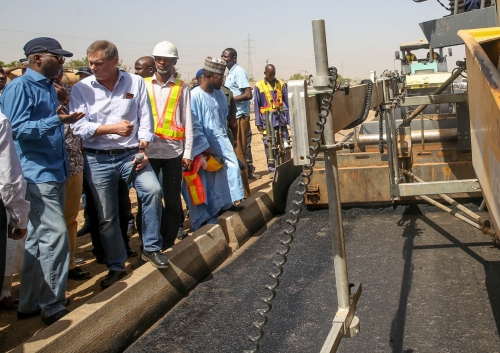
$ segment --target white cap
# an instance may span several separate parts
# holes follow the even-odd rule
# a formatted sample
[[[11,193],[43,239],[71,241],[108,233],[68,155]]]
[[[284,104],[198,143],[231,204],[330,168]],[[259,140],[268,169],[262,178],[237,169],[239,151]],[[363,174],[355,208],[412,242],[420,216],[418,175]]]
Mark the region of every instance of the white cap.
[[[167,57],[178,58],[178,52],[176,47],[173,43],[166,41],[164,41],[159,43],[155,46],[153,51],[152,56]]]

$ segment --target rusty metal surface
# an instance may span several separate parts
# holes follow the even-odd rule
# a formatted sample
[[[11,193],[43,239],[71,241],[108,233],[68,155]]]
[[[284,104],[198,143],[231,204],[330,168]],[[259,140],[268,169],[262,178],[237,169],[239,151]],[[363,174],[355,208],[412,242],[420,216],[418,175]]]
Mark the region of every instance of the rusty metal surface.
[[[389,174],[387,159],[387,154],[382,154],[375,152],[364,152],[359,153],[338,153],[338,160],[341,196],[343,206],[387,204],[392,202],[390,193]],[[472,156],[470,152],[462,152],[455,149],[443,150],[429,150],[423,155],[416,149],[412,149],[413,164],[412,170],[415,175],[427,181],[441,181],[467,179],[475,178],[471,160]],[[310,188],[311,192],[306,198],[306,204],[310,207],[327,207],[328,203],[326,180],[323,161],[318,159],[311,181]],[[480,197],[481,193],[460,193],[449,195],[454,198]],[[401,202],[417,200],[413,197],[404,197]]]
[[[466,56],[469,91],[469,105],[471,125],[471,140],[473,167],[481,185],[486,202],[496,229],[499,229],[500,221],[500,75],[497,69],[500,52],[500,28],[490,28],[483,30],[462,31],[458,33],[466,45]],[[481,40],[487,40],[480,44]]]

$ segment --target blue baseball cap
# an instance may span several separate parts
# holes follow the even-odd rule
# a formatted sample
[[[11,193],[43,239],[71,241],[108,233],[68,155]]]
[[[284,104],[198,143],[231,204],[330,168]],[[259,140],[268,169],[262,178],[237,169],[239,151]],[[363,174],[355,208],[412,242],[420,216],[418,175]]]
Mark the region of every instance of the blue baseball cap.
[[[27,58],[31,54],[41,52],[45,52],[45,51],[66,57],[72,57],[73,53],[63,50],[59,42],[53,38],[45,37],[40,37],[30,40],[24,47],[24,52]]]
[[[196,77],[197,80],[201,75],[203,75],[204,72],[202,71],[205,69],[201,68],[203,69],[198,70],[195,77]]]
[[[92,76],[93,74],[90,69],[89,67],[85,67],[78,69],[78,71],[74,74],[77,75],[83,74],[87,75]]]

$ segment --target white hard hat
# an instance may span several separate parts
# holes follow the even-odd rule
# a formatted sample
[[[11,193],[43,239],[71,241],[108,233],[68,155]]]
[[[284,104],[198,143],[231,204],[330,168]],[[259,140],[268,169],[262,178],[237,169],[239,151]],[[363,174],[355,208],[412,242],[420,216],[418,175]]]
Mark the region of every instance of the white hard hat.
[[[153,56],[178,58],[178,52],[176,46],[172,43],[167,41],[163,41],[163,42],[158,43],[154,48],[152,55]]]

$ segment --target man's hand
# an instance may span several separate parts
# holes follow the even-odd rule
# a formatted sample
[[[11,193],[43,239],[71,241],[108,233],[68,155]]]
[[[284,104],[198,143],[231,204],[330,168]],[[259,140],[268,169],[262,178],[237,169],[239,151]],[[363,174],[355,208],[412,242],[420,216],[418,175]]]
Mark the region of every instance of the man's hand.
[[[183,158],[181,163],[183,168],[183,171],[188,172],[190,172],[192,169],[192,160],[185,158]]]
[[[79,120],[85,116],[85,113],[77,112],[71,113],[69,114],[65,114],[63,110],[63,106],[61,105],[57,108],[56,113],[58,114],[59,118],[63,124],[70,124],[74,123]]]
[[[55,82],[54,81],[53,85],[57,93],[58,101],[63,104],[68,104],[69,102],[70,97],[65,87]]]
[[[23,238],[26,234],[27,233],[27,229],[18,228],[14,228],[9,225],[8,228],[8,237],[14,240],[18,240]]]
[[[126,120],[121,120],[120,122],[115,124],[115,134],[126,137],[131,135],[133,131],[134,127],[135,126],[128,121]]]
[[[211,154],[210,148],[207,148],[206,150],[202,152],[203,155],[208,158]]]
[[[263,129],[264,130],[262,125],[258,125],[257,128],[260,133],[263,133]]]
[[[138,171],[144,168],[149,162],[149,160],[146,154],[146,153],[141,151],[142,152],[138,152],[141,153],[145,156],[139,165],[137,165],[136,170]],[[134,165],[136,157],[132,162],[133,166]]]

